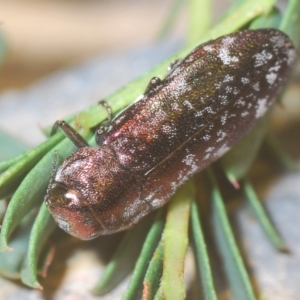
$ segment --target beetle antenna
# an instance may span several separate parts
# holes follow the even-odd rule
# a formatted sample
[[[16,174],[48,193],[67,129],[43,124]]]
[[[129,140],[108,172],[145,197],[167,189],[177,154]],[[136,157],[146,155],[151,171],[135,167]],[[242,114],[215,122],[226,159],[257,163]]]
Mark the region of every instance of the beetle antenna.
[[[46,202],[47,202],[50,189],[54,181],[55,176],[57,171],[58,159],[58,152],[59,151],[55,150],[53,164],[52,171],[48,187],[47,189],[45,198]]]

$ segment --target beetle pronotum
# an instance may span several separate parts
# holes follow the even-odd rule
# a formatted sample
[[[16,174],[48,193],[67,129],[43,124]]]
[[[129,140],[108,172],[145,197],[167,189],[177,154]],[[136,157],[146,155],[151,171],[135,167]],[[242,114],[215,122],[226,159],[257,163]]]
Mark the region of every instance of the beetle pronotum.
[[[112,121],[107,131],[96,132],[96,140],[100,147],[90,148],[83,139],[75,135],[71,139],[80,148],[65,160],[51,180],[46,197],[46,204],[61,228],[69,233],[82,239],[90,239],[102,234],[108,234],[130,228],[151,211],[165,204],[176,189],[192,176],[219,158],[238,141],[247,134],[273,103],[291,71],[296,55],[293,44],[285,34],[275,29],[263,29],[259,30],[247,30],[227,35],[199,46],[183,59],[175,63],[166,78],[162,80],[156,78],[152,81],[141,99],[126,109]],[[63,122],[57,124],[64,130]]]

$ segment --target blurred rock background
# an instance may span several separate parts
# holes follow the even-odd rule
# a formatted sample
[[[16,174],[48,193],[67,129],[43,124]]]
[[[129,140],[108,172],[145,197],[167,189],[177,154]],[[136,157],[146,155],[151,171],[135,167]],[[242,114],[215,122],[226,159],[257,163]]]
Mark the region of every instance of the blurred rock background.
[[[2,0],[0,6],[1,31],[5,37],[8,47],[8,56],[4,65],[1,69],[1,79],[0,86],[1,90],[11,87],[23,87],[49,73],[67,66],[73,65],[86,59],[101,53],[110,54],[134,48],[141,44],[153,41],[165,17],[171,1],[144,1],[128,0],[130,1],[112,0],[82,1],[78,0],[72,1],[64,0],[54,1],[40,0]]]

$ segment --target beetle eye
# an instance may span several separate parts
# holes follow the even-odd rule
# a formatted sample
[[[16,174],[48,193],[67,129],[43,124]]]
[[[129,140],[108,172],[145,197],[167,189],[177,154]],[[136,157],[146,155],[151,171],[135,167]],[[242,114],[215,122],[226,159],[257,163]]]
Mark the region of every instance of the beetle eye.
[[[70,196],[71,193],[68,192],[68,188],[67,190],[64,186],[57,184],[53,184],[50,188],[47,196],[46,205],[51,207],[62,206],[68,205],[72,200],[72,198]]]

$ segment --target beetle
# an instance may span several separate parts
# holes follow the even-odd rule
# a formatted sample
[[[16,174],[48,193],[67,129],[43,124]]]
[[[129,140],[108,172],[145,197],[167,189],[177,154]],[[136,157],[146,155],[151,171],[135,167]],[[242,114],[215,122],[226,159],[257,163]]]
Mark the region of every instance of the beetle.
[[[290,73],[296,57],[296,51],[290,39],[281,31],[273,29],[261,29],[257,30],[246,30],[224,36],[200,45],[184,58],[176,62],[163,80],[152,78],[143,96],[113,119],[105,131],[102,125],[96,132],[96,141],[99,147],[89,147],[85,141],[64,122],[57,122],[56,126],[61,127],[79,149],[66,159],[51,178],[46,196],[46,204],[60,227],[67,232],[81,239],[92,239],[101,234],[109,234],[130,228],[151,211],[165,204],[178,188],[191,177],[218,159],[246,135],[272,105]]]

